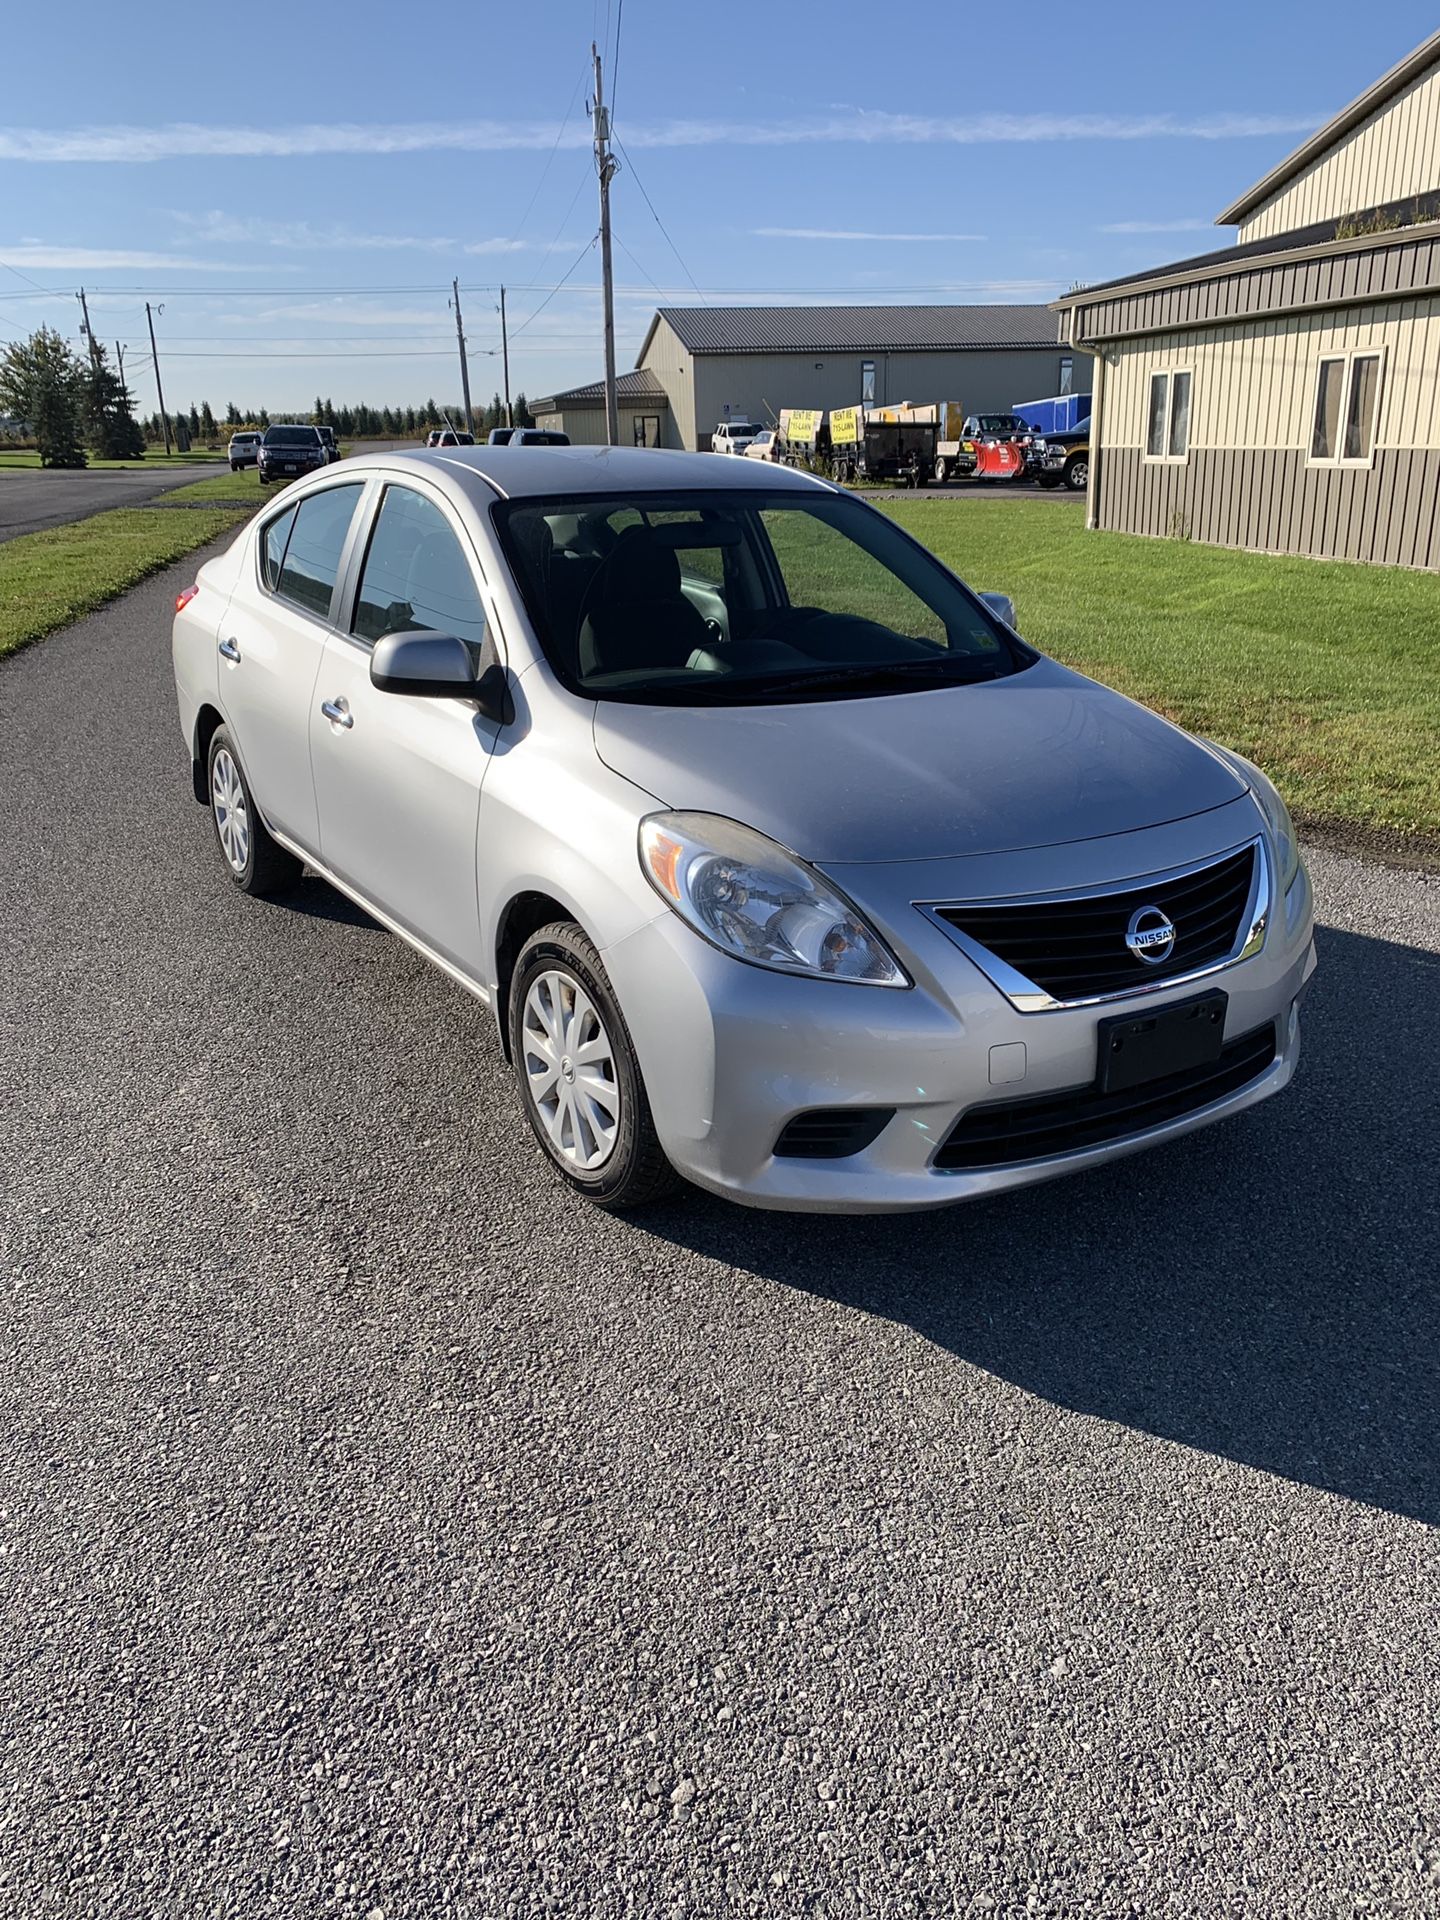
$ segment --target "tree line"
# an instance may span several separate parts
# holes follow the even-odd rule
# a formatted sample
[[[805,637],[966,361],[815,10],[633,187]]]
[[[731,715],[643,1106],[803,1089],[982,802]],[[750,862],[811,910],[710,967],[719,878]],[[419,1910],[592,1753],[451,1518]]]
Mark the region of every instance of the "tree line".
[[[94,341],[88,359],[77,356],[60,332],[43,327],[27,339],[9,343],[0,355],[0,409],[17,416],[29,429],[39,450],[42,467],[80,468],[87,464],[87,451],[106,459],[134,459],[144,455],[145,440],[128,387],[111,367],[103,344]]]
[[[226,407],[222,423],[217,421],[208,401],[175,417],[186,423],[191,441],[207,444],[237,430],[266,430],[274,421],[330,426],[341,439],[417,436],[447,424],[460,426],[464,418],[463,403],[441,406],[432,397],[420,406],[377,408],[365,403],[335,405],[330,399],[317,396],[307,416],[303,410],[246,409],[231,401]],[[504,404],[498,392],[488,405],[475,407],[474,430],[480,434],[507,423]],[[534,418],[523,392],[516,395],[513,406],[513,425],[534,425]],[[163,440],[163,426],[158,411],[146,417],[142,424],[146,439],[153,445]]]

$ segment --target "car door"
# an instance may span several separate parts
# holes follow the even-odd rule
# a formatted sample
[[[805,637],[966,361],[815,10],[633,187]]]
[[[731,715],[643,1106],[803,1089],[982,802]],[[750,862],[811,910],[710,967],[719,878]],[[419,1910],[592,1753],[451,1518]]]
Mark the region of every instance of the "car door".
[[[309,730],[312,694],[329,631],[331,604],[363,484],[352,482],[314,491],[268,518],[258,533],[256,573],[241,580],[219,625],[219,699],[265,821],[309,853],[319,849],[318,818],[310,761]]]
[[[426,629],[462,638],[476,659],[493,652],[473,548],[434,493],[422,483],[386,481],[357,567],[347,631],[329,637],[312,703],[310,735],[323,863],[340,879],[447,961],[475,979],[480,976],[476,846],[480,790],[498,728],[466,700],[381,693],[368,677],[373,644],[388,633]]]

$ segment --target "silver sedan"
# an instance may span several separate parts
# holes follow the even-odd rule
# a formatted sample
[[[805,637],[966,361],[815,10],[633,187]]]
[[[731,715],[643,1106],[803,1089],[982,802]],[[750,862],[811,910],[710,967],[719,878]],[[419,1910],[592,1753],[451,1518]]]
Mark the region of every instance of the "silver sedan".
[[[751,1205],[830,1211],[926,1208],[1079,1170],[1235,1114],[1285,1087],[1297,1064],[1300,1002],[1314,967],[1310,887],[1284,802],[1256,768],[1040,654],[1019,637],[1008,600],[974,592],[883,514],[806,473],[668,452],[577,448],[445,449],[356,459],[287,487],[178,600],[172,641],[183,739],[229,875],[248,894],[285,893],[311,867],[491,1007],[538,1145],[572,1187],[611,1208],[656,1201],[679,1176]]]

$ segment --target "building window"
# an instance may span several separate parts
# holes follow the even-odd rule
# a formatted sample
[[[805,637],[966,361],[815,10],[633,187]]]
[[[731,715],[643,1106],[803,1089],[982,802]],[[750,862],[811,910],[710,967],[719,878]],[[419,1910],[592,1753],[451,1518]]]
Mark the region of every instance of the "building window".
[[[1184,461],[1188,456],[1193,374],[1188,368],[1153,373],[1150,381],[1145,448],[1145,459],[1153,461]]]
[[[658,447],[660,443],[660,423],[658,415],[635,415],[633,423],[633,436],[635,445],[645,447]]]
[[[1071,393],[1073,388],[1073,357],[1065,356],[1060,359],[1059,382],[1058,392],[1062,395],[1067,395]]]
[[[871,360],[862,361],[861,376],[861,405],[875,405],[875,362]]]
[[[1380,349],[1363,349],[1344,354],[1325,355],[1319,361],[1309,460],[1311,465],[1370,466],[1373,462],[1384,355]]]

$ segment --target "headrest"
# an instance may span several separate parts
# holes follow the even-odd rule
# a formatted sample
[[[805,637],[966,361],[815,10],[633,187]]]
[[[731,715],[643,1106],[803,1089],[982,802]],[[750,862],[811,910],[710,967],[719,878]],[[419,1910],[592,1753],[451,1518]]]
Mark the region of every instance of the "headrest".
[[[673,548],[660,543],[646,526],[631,526],[621,533],[605,566],[604,593],[608,601],[637,601],[674,598],[679,595],[681,578],[678,556]]]

